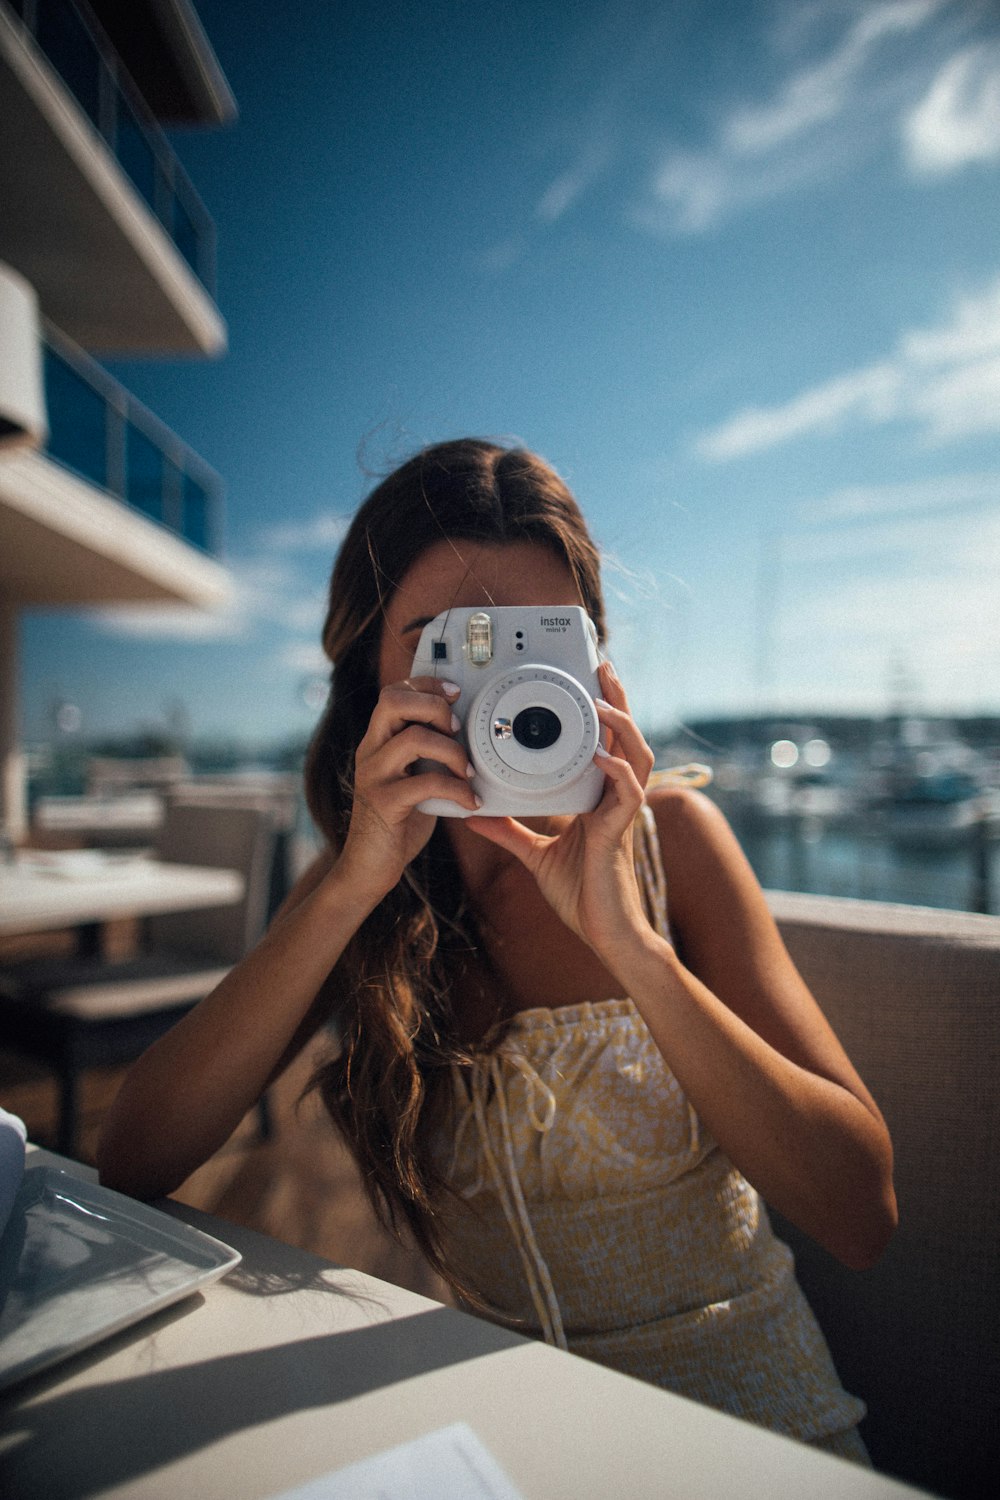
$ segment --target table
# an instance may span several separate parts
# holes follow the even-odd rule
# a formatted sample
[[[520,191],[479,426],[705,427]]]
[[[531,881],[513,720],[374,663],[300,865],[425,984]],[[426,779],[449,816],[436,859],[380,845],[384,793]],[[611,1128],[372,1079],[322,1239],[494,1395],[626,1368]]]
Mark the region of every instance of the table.
[[[34,808],[32,820],[34,827],[43,832],[81,837],[93,844],[125,843],[130,841],[135,844],[151,840],[161,827],[164,819],[164,798],[154,791],[139,791],[117,796],[54,796],[39,798]]]
[[[243,895],[244,877],[236,870],[164,862],[148,856],[115,856],[95,849],[45,852],[24,851],[10,864],[0,865],[0,936],[58,930],[74,926],[81,929],[83,951],[96,948],[96,929],[100,924],[118,918],[215,907],[236,903]]]
[[[167,1211],[242,1250],[244,1262],[224,1280],[112,1340],[13,1389],[0,1402],[0,1490],[22,1500],[59,1500],[110,1493],[118,1500],[160,1500],[190,1494],[202,1500],[259,1500],[456,1421],[467,1421],[528,1500],[602,1500],[615,1495],[662,1500],[783,1500],[904,1500],[918,1491],[352,1270],[344,1269],[194,1210],[167,1203]],[[45,1164],[69,1165],[42,1152]]]
[[[118,855],[96,850],[22,851],[13,863],[0,865],[0,937],[75,928],[77,959],[56,968],[44,957],[14,964],[9,977],[15,1000],[20,986],[32,985],[31,968],[41,966],[40,991],[80,986],[83,993],[77,1005],[4,1002],[0,1007],[0,1030],[5,1044],[44,1063],[57,1074],[59,1085],[58,1145],[67,1152],[75,1148],[79,1077],[86,1068],[127,1063],[144,1050],[178,1014],[175,1008],[188,998],[174,988],[160,1000],[154,983],[161,973],[102,967],[101,925],[115,919],[227,907],[241,900],[246,883],[240,870],[162,861],[148,856]],[[192,1002],[217,984],[230,962],[181,958],[186,983],[206,986],[191,993]],[[144,1001],[126,1005],[127,997],[107,999],[98,980],[113,986],[117,977],[125,984],[155,981]],[[86,986],[93,985],[91,1009],[86,1007]]]

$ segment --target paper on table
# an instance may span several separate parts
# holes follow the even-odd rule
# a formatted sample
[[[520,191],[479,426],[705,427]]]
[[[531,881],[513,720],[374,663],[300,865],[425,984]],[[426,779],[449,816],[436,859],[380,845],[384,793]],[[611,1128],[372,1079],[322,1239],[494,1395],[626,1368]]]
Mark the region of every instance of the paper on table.
[[[456,1423],[336,1471],[278,1496],[274,1500],[524,1500],[520,1491],[515,1488],[472,1429],[465,1423]]]
[[[0,1238],[2,1236],[23,1177],[25,1162],[26,1129],[22,1121],[17,1117],[0,1108]]]

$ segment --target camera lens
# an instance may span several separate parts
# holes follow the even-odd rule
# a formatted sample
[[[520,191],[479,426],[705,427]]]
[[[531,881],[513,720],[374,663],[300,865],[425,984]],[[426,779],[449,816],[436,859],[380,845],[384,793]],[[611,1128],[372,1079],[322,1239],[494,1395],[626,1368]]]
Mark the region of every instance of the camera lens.
[[[536,706],[523,709],[513,720],[513,736],[518,743],[528,749],[543,750],[554,744],[561,734],[562,728],[561,722],[555,713],[547,707]]]

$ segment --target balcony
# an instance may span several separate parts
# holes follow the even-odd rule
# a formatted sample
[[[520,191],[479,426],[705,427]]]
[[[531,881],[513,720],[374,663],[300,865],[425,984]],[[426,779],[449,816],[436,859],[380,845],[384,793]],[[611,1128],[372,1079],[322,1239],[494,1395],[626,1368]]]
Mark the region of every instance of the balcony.
[[[110,151],[207,290],[214,295],[215,251],[213,225],[184,171],[110,48],[101,44],[91,24],[70,0],[9,0],[32,37],[80,105]]]
[[[221,548],[221,480],[190,448],[92,360],[51,327],[46,331],[42,353],[48,433],[39,452],[23,448],[0,460],[0,582],[20,604],[71,605],[135,601],[179,601],[212,606],[228,595],[227,574],[215,559]]]
[[[51,330],[44,344],[44,382],[49,425],[47,456],[176,534],[203,553],[217,555],[220,551],[221,481],[188,446],[91,360]]]
[[[0,186],[7,208],[0,229],[0,255],[36,286],[44,313],[83,346],[122,353],[216,353],[225,345],[225,331],[214,302],[215,240],[213,223],[166,139],[95,20],[69,0],[0,0],[0,133],[5,139]]]

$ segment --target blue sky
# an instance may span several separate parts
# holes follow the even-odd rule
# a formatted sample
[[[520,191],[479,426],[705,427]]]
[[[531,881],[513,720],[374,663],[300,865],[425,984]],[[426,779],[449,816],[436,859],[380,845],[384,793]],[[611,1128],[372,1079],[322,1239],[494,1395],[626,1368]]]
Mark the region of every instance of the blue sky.
[[[197,7],[242,109],[231,130],[174,135],[174,144],[218,225],[220,298],[231,346],[222,362],[115,365],[114,373],[221,472],[227,484],[226,556],[237,581],[232,607],[216,617],[158,611],[30,616],[25,627],[23,694],[28,738],[44,736],[55,697],[79,704],[85,735],[130,730],[184,710],[195,733],[273,740],[309,730],[308,686],[324,668],[317,643],[330,560],[345,521],[377,476],[421,444],[469,432],[518,439],[546,455],[572,484],[606,554],[613,656],[647,728],[708,713],[885,711],[896,682],[930,712],[1000,711],[1000,8],[991,0],[633,0],[300,4],[280,12],[260,1],[202,0]]]

